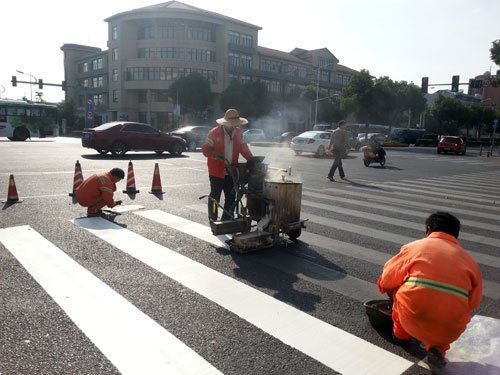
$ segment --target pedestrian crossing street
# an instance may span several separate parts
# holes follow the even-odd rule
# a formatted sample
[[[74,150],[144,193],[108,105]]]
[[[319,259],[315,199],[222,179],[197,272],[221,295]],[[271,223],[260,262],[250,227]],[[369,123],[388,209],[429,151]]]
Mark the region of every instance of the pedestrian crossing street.
[[[500,224],[500,171],[489,171],[472,174],[368,184],[355,184],[315,189],[304,186],[301,219],[308,219],[308,229],[303,231],[298,243],[276,250],[267,250],[252,254],[252,261],[277,272],[294,276],[306,283],[359,303],[381,298],[374,277],[347,267],[351,263],[358,263],[370,269],[372,274],[379,274],[384,263],[394,255],[402,244],[424,237],[424,219],[432,212],[445,209],[460,218],[462,225],[459,240],[481,266],[483,273],[483,304],[496,303],[500,298]],[[335,372],[345,374],[403,374],[418,365],[426,368],[425,363],[395,350],[377,345],[251,286],[137,233],[133,230],[103,218],[83,218],[71,220],[77,230],[90,234],[96,243],[105,243],[175,282],[304,355],[313,359]],[[64,248],[58,247],[30,226],[25,225],[0,229],[0,242],[8,250],[74,323],[122,374],[221,374],[220,364],[205,358],[73,259]],[[444,373],[455,374],[470,374],[470,360],[478,365],[475,374],[486,375],[490,369],[500,369],[499,320],[477,314],[466,332],[452,347],[447,356],[449,363]],[[179,236],[194,239],[200,249],[227,248],[227,236],[213,236],[206,222],[206,204],[187,205],[183,216],[156,209],[134,210],[123,214],[153,223]],[[343,271],[330,266],[301,248],[305,245],[333,263],[343,266]],[[248,373],[260,373],[257,368],[246,369]],[[194,215],[199,218],[199,222],[188,219]],[[128,327],[125,335],[122,327]]]

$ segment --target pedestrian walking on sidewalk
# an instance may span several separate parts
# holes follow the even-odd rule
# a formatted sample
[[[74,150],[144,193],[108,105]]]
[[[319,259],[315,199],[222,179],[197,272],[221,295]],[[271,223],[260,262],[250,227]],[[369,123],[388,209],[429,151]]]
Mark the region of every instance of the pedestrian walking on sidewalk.
[[[346,125],[346,121],[342,120],[339,121],[337,129],[332,133],[328,147],[328,152],[332,153],[334,157],[334,161],[327,176],[330,181],[334,181],[334,175],[337,168],[338,168],[341,179],[345,179],[346,178],[342,163],[342,159],[346,156],[349,145],[349,133],[345,129]]]
[[[121,204],[122,200],[114,201],[113,194],[116,190],[116,183],[124,179],[125,175],[124,171],[119,168],[114,168],[107,172],[103,172],[95,174],[86,179],[76,190],[76,199],[79,204],[84,207],[87,207],[87,216],[91,217],[100,215],[102,207],[107,206],[111,208]]]
[[[392,315],[394,341],[401,344],[408,340],[412,336],[427,344],[428,363],[441,369],[446,364],[444,357],[451,344],[464,332],[471,318],[470,312],[479,307],[482,296],[482,276],[478,265],[469,253],[461,247],[457,239],[459,234],[460,222],[457,218],[447,212],[436,212],[426,219],[426,238],[412,242],[403,246],[400,252],[384,265],[383,272],[378,281],[378,286],[381,293],[388,293],[394,303]]]

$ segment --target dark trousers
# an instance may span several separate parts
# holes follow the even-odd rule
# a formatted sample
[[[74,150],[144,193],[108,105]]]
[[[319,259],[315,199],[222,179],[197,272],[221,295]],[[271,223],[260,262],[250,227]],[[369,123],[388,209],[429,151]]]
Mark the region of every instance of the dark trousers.
[[[220,203],[221,194],[224,190],[224,209],[232,214],[234,213],[234,209],[233,205],[235,201],[235,193],[233,189],[234,185],[233,180],[231,176],[227,176],[223,179],[209,175],[210,183],[210,188],[211,190],[209,196],[215,200]],[[212,200],[209,199],[208,206],[208,215],[209,219],[216,221],[218,216],[218,211],[217,207]],[[222,221],[231,219],[231,217],[224,212],[221,219]]]
[[[342,164],[342,153],[336,152],[333,153],[334,157],[334,161],[328,174],[328,178],[329,177],[333,178],[335,172],[338,167],[339,173],[341,178],[345,177],[345,175]]]

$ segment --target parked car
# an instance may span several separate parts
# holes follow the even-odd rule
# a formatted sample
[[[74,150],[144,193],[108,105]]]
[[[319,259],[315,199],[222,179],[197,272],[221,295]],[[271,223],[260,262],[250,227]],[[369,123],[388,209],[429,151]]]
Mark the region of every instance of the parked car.
[[[208,126],[187,126],[172,130],[170,134],[181,137],[187,142],[187,146],[189,151],[195,151],[197,147],[201,147],[206,139],[209,132],[212,128]]]
[[[185,140],[180,137],[163,133],[159,131],[147,124],[132,122],[109,122],[93,128],[86,128],[82,133],[82,147],[91,148],[102,154],[110,152],[114,155],[123,155],[128,151],[154,151],[159,154],[167,151],[174,155],[179,155],[186,150],[187,144]]]
[[[287,143],[289,144],[294,137],[298,135],[298,133],[294,132],[286,132],[274,138],[275,141],[281,143]]]
[[[377,141],[381,143],[387,140],[387,136],[381,133],[368,133],[368,139],[367,141],[366,134],[367,133],[360,133],[357,138],[357,139],[360,143],[365,144],[374,136]]]
[[[293,138],[290,144],[296,155],[299,155],[303,152],[314,153],[316,156],[321,157],[325,155],[331,136],[331,132],[323,131],[307,131]]]
[[[440,140],[437,147],[437,153],[439,154],[442,152],[446,153],[451,152],[455,152],[456,154],[461,153],[464,155],[466,154],[466,145],[462,138],[455,136],[443,136]]]
[[[248,129],[250,130],[246,130],[243,134],[243,136],[246,142],[262,141],[266,139],[265,132],[261,129]]]

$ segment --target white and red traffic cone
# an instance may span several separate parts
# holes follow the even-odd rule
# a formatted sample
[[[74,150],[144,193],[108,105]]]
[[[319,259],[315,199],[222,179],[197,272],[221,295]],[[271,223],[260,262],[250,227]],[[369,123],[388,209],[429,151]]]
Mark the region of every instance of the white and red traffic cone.
[[[128,168],[127,182],[126,189],[122,191],[124,192],[123,193],[131,194],[135,194],[140,192],[136,189],[134,173],[133,169],[133,165],[131,161],[129,161]]]
[[[14,176],[10,175],[9,181],[8,194],[7,200],[2,201],[2,203],[11,204],[16,203],[20,203],[23,201],[19,199],[15,183]]]
[[[73,191],[68,195],[73,197],[76,195],[76,191],[83,181],[83,176],[80,163],[79,164],[79,160],[77,160],[75,164],[74,180],[73,187]]]
[[[161,182],[159,168],[158,163],[155,163],[154,173],[153,177],[152,186],[150,193],[155,194],[163,194]]]

